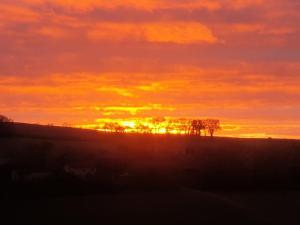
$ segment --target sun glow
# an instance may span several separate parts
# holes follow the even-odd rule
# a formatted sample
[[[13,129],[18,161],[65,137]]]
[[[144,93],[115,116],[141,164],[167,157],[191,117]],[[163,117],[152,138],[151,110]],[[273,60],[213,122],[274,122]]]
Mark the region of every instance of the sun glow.
[[[192,119],[186,119],[182,118],[180,119],[170,118],[159,117],[155,118],[129,119],[97,119],[95,124],[89,124],[76,126],[82,128],[95,129],[102,132],[111,133],[132,133],[165,134],[194,134],[199,135],[214,134],[214,131],[220,130],[219,120],[209,119],[200,120]]]

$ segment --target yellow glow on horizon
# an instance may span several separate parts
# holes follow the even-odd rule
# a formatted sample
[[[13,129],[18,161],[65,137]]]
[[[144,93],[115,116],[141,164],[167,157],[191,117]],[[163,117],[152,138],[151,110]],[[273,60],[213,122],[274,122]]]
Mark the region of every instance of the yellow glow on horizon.
[[[136,123],[133,121],[121,121],[121,124],[122,126],[132,128],[132,129],[136,127]]]
[[[188,134],[191,124],[191,120],[187,119],[183,119],[169,118],[157,117],[159,118],[152,118],[118,119],[112,119],[106,118],[102,119],[98,119],[92,124],[86,124],[75,126],[81,128],[95,129],[99,131],[105,132],[130,133],[141,133],[164,134]],[[207,134],[204,131],[203,134]]]

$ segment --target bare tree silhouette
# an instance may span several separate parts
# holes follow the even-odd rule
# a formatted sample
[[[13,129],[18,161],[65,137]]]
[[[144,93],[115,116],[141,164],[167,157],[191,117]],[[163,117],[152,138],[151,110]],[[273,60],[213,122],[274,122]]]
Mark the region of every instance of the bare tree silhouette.
[[[216,119],[207,119],[203,120],[203,123],[206,130],[207,130],[211,137],[213,137],[213,136],[215,132],[216,131],[221,129],[220,125],[220,121]]]
[[[191,123],[191,134],[196,135],[202,136],[201,135],[201,131],[205,129],[205,126],[202,120],[192,120]]]
[[[153,118],[152,121],[154,128],[154,133],[159,133],[160,128],[161,130],[162,124],[162,123],[166,121],[167,120],[163,117],[156,117],[158,118]]]
[[[3,115],[0,115],[0,123],[6,123],[13,122],[13,120]]]
[[[181,118],[177,120],[178,125],[178,129],[179,131],[184,133],[185,134],[189,134],[191,125],[191,121],[189,119]]]
[[[3,115],[0,115],[0,137],[6,137],[13,136],[15,132],[15,128],[13,122],[13,120]]]
[[[125,130],[126,128],[122,126],[117,123],[115,123],[114,126],[114,131],[117,133],[125,133]]]
[[[139,133],[151,133],[152,131],[150,127],[141,123],[137,124],[135,128],[136,128],[136,132]]]

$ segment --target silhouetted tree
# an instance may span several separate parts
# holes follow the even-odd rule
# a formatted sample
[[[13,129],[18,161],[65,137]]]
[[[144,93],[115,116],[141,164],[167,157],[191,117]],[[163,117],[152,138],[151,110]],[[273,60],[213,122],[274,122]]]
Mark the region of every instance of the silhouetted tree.
[[[114,132],[115,128],[115,123],[110,122],[106,122],[103,126],[102,128],[103,128],[105,132]]]
[[[153,118],[152,121],[152,123],[154,127],[154,133],[158,133],[162,126],[162,123],[166,121],[166,119],[162,117],[156,117],[158,118]]]
[[[125,133],[125,127],[124,127],[117,123],[115,123],[114,126],[114,131],[117,133]]]
[[[13,136],[15,132],[15,128],[13,122],[13,120],[3,115],[0,115],[0,137],[8,137]]]
[[[205,129],[205,126],[202,120],[192,120],[191,123],[191,134],[196,135],[200,135],[201,137],[201,131]]]
[[[151,133],[151,130],[149,126],[143,124],[139,121],[137,121],[135,127],[137,133]]]
[[[0,123],[6,123],[13,122],[13,120],[3,115],[0,115]]]
[[[176,125],[177,125],[176,121],[177,122],[176,120],[167,120],[166,127],[165,125],[166,133],[167,134],[168,134],[175,130],[176,130]]]
[[[220,125],[220,121],[216,119],[205,119],[207,120],[203,120],[203,124],[206,130],[207,130],[211,137],[213,137],[213,136],[215,132],[216,131],[221,129]]]
[[[126,128],[122,126],[118,123],[114,122],[116,123],[112,122],[107,122],[103,125],[102,129],[106,132],[108,132],[113,133],[111,132],[120,133],[124,133]]]
[[[185,134],[189,134],[191,125],[191,121],[189,119],[181,118],[182,119],[178,119],[178,127],[179,127],[178,129],[180,130],[180,134],[182,132]]]

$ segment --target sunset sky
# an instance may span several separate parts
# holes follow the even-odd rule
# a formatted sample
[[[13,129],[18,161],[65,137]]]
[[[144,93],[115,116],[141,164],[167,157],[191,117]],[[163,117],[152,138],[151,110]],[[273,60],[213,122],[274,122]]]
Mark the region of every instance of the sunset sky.
[[[247,137],[271,137],[300,138],[300,1],[296,0],[51,0],[0,0],[0,113],[8,116],[19,122],[83,125],[96,123],[101,119],[123,119],[144,118],[161,116],[180,118],[219,118],[224,127],[220,135]]]

